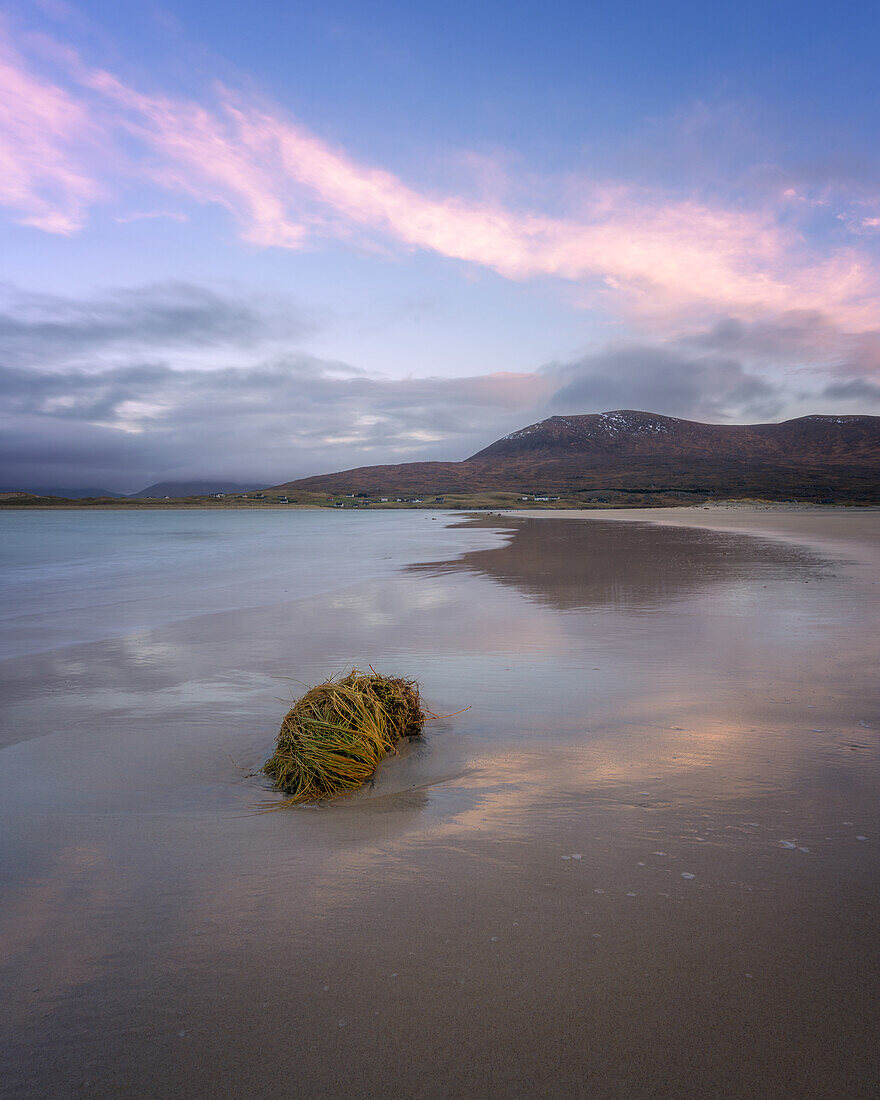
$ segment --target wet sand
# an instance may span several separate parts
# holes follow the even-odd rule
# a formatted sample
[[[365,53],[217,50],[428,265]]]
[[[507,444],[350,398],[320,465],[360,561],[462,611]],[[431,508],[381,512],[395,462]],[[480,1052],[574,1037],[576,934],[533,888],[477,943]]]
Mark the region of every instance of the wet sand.
[[[3,661],[0,926],[4,945],[2,1095],[23,1096],[872,1096],[880,1069],[878,935],[880,686],[877,671],[880,512],[786,520],[737,515],[602,517],[483,520],[482,548],[298,601],[195,616],[149,630]],[[430,726],[426,737],[383,765],[369,789],[329,806],[256,813],[273,795],[245,773],[266,757],[292,684],[366,661],[420,679],[429,704],[442,713],[471,708]]]

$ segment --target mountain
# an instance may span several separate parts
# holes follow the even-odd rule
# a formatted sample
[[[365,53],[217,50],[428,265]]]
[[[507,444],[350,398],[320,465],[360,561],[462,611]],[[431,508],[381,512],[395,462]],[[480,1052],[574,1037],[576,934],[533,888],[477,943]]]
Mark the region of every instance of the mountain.
[[[220,481],[169,481],[154,484],[138,492],[129,495],[131,499],[148,498],[163,498],[167,496],[173,498],[193,496],[205,496],[217,493],[239,493],[252,491],[255,487],[252,483],[242,484]]]
[[[813,415],[778,423],[747,425],[706,424],[632,410],[619,410],[600,414],[554,416],[514,432],[460,462],[422,462],[366,467],[291,481],[274,488],[340,493],[361,492],[386,495],[495,491],[567,493],[600,490],[681,490],[740,496],[794,496],[809,500],[824,495],[862,500],[880,497],[880,417],[859,415]]]

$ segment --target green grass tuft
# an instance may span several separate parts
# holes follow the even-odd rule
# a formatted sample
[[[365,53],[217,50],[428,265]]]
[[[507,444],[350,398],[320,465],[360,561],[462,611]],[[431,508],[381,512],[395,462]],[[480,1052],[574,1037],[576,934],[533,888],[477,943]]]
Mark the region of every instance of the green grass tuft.
[[[425,720],[416,683],[398,678],[388,678],[371,671],[365,674],[354,669],[346,676],[312,687],[296,703],[283,720],[274,752],[262,769],[264,774],[272,780],[276,788],[288,795],[288,804],[332,798],[358,788],[371,776],[382,759],[401,738],[420,735]]]

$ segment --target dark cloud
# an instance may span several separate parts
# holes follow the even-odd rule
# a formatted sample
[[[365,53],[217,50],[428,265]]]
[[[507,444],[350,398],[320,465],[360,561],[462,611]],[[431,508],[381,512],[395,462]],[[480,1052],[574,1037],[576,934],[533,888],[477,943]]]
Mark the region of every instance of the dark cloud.
[[[9,426],[4,423],[0,438],[0,469],[2,473],[1,489],[25,489],[47,485],[60,485],[75,488],[90,486],[122,491],[128,490],[129,480],[140,481],[140,471],[149,470],[162,462],[162,441],[149,436],[125,433],[83,422],[51,422],[44,417],[19,417]]]
[[[711,421],[764,419],[778,415],[783,403],[780,391],[765,379],[747,371],[737,359],[717,356],[689,356],[677,348],[631,345],[612,348],[570,363],[546,367],[546,373],[561,383],[548,404],[553,411],[562,413],[604,411],[609,409],[630,408],[693,419]]]
[[[681,347],[761,358],[767,357],[776,362],[803,357],[806,351],[814,355],[817,350],[839,338],[839,332],[817,311],[789,311],[768,320],[746,322],[734,317],[721,318],[708,329],[680,338]]]
[[[115,290],[87,300],[23,291],[8,284],[0,287],[0,361],[4,365],[44,367],[59,362],[88,362],[96,356],[152,348],[184,349],[229,347],[254,348],[274,339],[298,339],[314,330],[315,319],[289,304],[222,292],[184,282],[163,282],[140,287]]]
[[[880,385],[869,380],[861,378],[846,381],[830,383],[822,390],[822,395],[830,400],[848,402],[857,407],[867,404],[872,407],[880,407]]]
[[[119,491],[137,490],[153,480],[206,476],[271,482],[352,465],[432,457],[464,457],[494,436],[518,427],[549,389],[537,375],[497,375],[460,379],[382,379],[347,364],[289,350],[314,328],[314,320],[286,302],[175,282],[109,292],[86,300],[30,293],[6,286],[0,313],[0,427],[4,431],[2,487],[97,484]]]
[[[789,311],[771,319],[749,322],[730,317],[721,319],[709,329],[682,337],[675,344],[683,350],[730,355],[739,360],[771,368],[786,366],[830,371],[845,376],[858,376],[880,371],[880,328],[852,333],[835,325],[818,311]]]
[[[59,419],[105,421],[118,415],[119,409],[136,394],[149,392],[167,382],[173,373],[165,364],[139,364],[96,373],[74,370],[63,372],[44,372],[0,366],[0,397],[7,412],[25,415],[49,415]]]
[[[6,444],[1,455],[4,487],[50,484],[103,484],[111,490],[134,491],[151,480],[213,476],[273,482],[347,466],[416,459],[462,457],[484,445],[488,437],[517,428],[536,401],[523,392],[523,377],[503,375],[460,379],[373,379],[345,370],[344,365],[301,355],[290,355],[248,367],[176,370],[165,363],[144,363],[89,372],[73,369],[37,373],[18,369],[0,370],[0,398],[6,411]]]

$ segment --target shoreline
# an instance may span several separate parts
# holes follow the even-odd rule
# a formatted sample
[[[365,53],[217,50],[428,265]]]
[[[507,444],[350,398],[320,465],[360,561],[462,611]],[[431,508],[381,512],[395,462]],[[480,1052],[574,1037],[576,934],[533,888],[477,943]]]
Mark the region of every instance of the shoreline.
[[[20,503],[4,500],[0,494],[0,511],[40,511],[79,510],[102,511],[160,510],[227,511],[233,510],[250,511],[404,511],[447,512],[454,514],[476,513],[483,515],[493,513],[544,516],[614,514],[631,511],[648,512],[688,511],[799,512],[834,512],[844,509],[860,512],[880,511],[880,503],[865,503],[846,501],[828,503],[810,502],[780,502],[753,500],[687,504],[682,503],[633,505],[628,504],[587,506],[575,508],[543,507],[513,507],[503,504],[456,504],[444,503],[415,505],[391,503],[337,507],[327,504],[258,502],[212,503],[185,499],[166,501],[119,501],[106,498],[88,499],[81,503],[70,500],[60,503]]]

